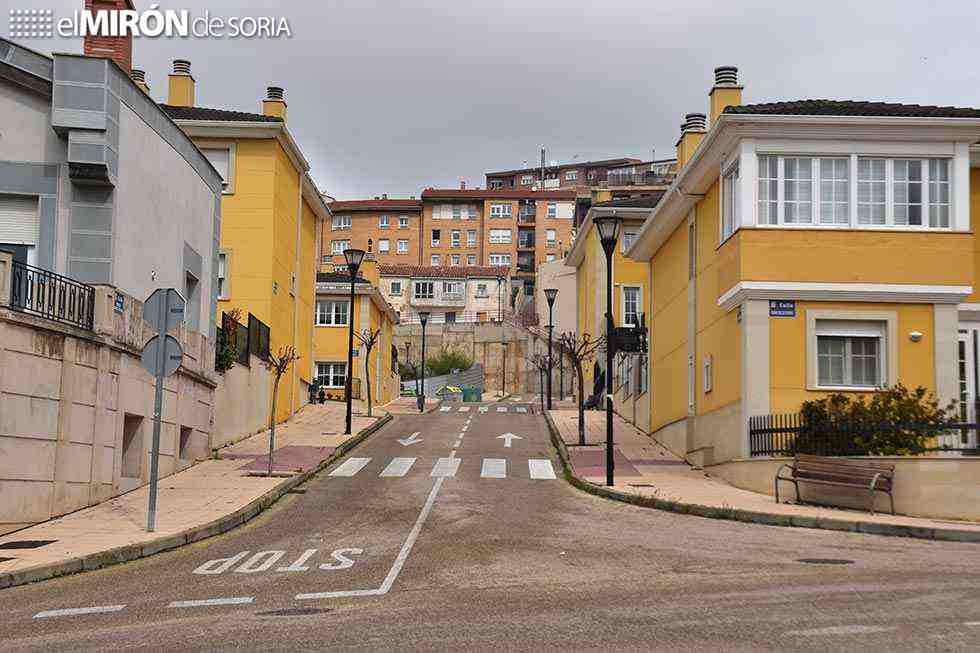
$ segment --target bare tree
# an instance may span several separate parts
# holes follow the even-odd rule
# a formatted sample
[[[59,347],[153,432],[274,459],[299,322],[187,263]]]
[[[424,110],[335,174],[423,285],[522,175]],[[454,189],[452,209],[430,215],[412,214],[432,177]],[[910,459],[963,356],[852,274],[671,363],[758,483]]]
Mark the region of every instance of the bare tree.
[[[370,358],[371,352],[377,343],[381,330],[364,329],[360,332],[355,332],[354,336],[365,348],[365,358],[364,362],[366,386],[367,386],[367,413],[368,417],[372,417],[372,400],[370,370]]]
[[[545,410],[543,384],[543,377],[548,371],[548,355],[540,353],[532,353],[526,356],[527,362],[537,370],[539,377],[539,393],[541,400],[542,413]]]
[[[269,358],[265,366],[274,376],[274,383],[272,397],[272,404],[270,416],[270,430],[268,474],[271,478],[273,466],[273,455],[275,443],[276,408],[278,389],[281,379],[291,364],[299,359],[294,346],[283,345],[277,353],[269,352]]]
[[[578,383],[578,420],[579,444],[584,446],[586,443],[585,439],[584,396],[584,365],[595,357],[596,351],[603,346],[605,341],[603,337],[594,338],[588,333],[579,336],[573,332],[561,333],[558,339],[559,349],[565,353],[575,370]]]

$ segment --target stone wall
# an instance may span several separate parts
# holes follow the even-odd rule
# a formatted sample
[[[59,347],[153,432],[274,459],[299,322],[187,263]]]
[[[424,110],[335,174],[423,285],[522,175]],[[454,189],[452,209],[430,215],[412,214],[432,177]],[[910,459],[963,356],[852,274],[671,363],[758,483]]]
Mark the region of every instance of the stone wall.
[[[122,311],[115,310],[116,289],[106,286],[96,286],[95,329],[88,331],[9,309],[9,255],[0,252],[0,497],[0,533],[8,532],[98,503],[148,483],[153,423],[154,379],[139,366],[140,348],[150,334],[141,321],[142,303],[124,295]],[[181,328],[174,333],[185,350],[182,368],[166,380],[161,426],[159,473],[162,478],[208,457],[214,385],[212,340]]]
[[[219,448],[242,437],[260,432],[267,428],[271,406],[271,392],[272,376],[262,359],[250,354],[250,365],[246,366],[236,363],[219,378],[214,397],[214,420],[210,445],[212,449]]]

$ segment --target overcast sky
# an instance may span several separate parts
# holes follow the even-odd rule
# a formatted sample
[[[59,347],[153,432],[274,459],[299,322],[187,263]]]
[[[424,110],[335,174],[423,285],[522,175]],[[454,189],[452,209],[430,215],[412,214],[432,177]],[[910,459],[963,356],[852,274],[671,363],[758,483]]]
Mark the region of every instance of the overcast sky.
[[[159,6],[223,16],[286,16],[294,35],[289,40],[138,39],[134,48],[134,66],[146,69],[154,98],[164,100],[171,59],[191,59],[198,105],[258,112],[266,85],[285,87],[289,127],[312,166],[311,173],[323,191],[338,198],[417,195],[425,187],[455,187],[463,177],[470,186],[483,185],[485,171],[521,167],[525,160],[535,162],[543,145],[550,160],[569,161],[622,156],[671,157],[683,114],[705,110],[714,66],[738,65],[746,102],[812,98],[867,99],[980,107],[980,73],[976,2],[945,1],[937,3],[880,1],[846,2],[607,0],[553,2],[496,0],[492,4],[458,0],[411,1],[333,0],[163,2]],[[9,8],[51,8],[58,17],[82,6],[84,0],[0,0],[4,16]],[[24,44],[42,51],[81,51],[81,42],[31,40]],[[136,0],[137,10],[151,3]]]

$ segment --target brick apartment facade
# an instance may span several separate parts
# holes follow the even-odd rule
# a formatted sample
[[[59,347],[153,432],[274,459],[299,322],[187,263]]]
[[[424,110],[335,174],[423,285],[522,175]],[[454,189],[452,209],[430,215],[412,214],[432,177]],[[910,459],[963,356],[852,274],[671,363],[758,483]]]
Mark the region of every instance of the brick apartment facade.
[[[640,164],[642,160],[629,157],[544,166],[545,189],[586,189],[605,179],[610,168]],[[542,170],[540,166],[486,173],[486,187],[490,189],[511,190],[517,189],[530,190],[539,185]]]
[[[417,323],[420,310],[429,312],[432,324],[451,323],[479,323],[497,320],[502,313],[508,311],[508,299],[511,295],[509,271],[506,267],[473,266],[437,267],[419,265],[383,264],[379,266],[381,291],[403,324]]]
[[[419,264],[421,260],[420,242],[422,201],[415,199],[391,199],[382,197],[368,200],[334,201],[328,205],[332,214],[331,219],[322,225],[322,232],[318,234],[319,260],[322,265],[330,263],[332,255],[341,255],[344,249],[352,247],[375,253],[377,262],[395,264]]]
[[[529,291],[534,285],[535,271],[540,263],[561,258],[570,247],[573,236],[576,193],[572,190],[538,191],[527,190],[431,189],[422,192],[421,263],[433,266],[449,266],[468,265],[509,267],[516,285],[525,285]]]

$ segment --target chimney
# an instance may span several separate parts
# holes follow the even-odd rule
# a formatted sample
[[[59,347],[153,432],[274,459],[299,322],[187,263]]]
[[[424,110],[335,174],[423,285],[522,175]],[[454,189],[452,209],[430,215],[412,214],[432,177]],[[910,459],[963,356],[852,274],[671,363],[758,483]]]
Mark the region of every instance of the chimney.
[[[112,59],[128,74],[132,64],[132,36],[103,36],[87,34],[84,38],[83,45],[83,51],[86,56],[104,57]],[[129,10],[135,9],[131,0],[85,0],[84,5],[85,10],[94,14],[106,12]]]
[[[714,125],[725,108],[729,106],[740,106],[742,102],[742,91],[744,87],[738,84],[738,68],[733,66],[721,66],[714,69],[715,78],[714,85],[709,93],[710,103],[710,125]]]
[[[263,110],[263,114],[267,116],[280,117],[284,122],[286,119],[287,106],[284,98],[284,88],[276,86],[271,86],[267,88],[267,95],[262,104]]]
[[[141,90],[148,95],[150,94],[150,88],[146,81],[145,71],[133,68],[130,72],[130,77]]]
[[[464,179],[460,179],[460,190],[466,190],[466,183]]]
[[[704,135],[706,131],[706,116],[702,113],[693,113],[685,115],[685,121],[681,126],[681,135],[677,143],[677,166],[678,172],[689,161]]]
[[[174,106],[189,107],[195,106],[195,81],[191,74],[191,62],[183,59],[174,59],[172,72],[168,77],[168,95],[167,104]]]
[[[378,286],[380,280],[377,260],[375,254],[371,253],[365,254],[358,272],[358,276],[363,278],[374,286]]]

